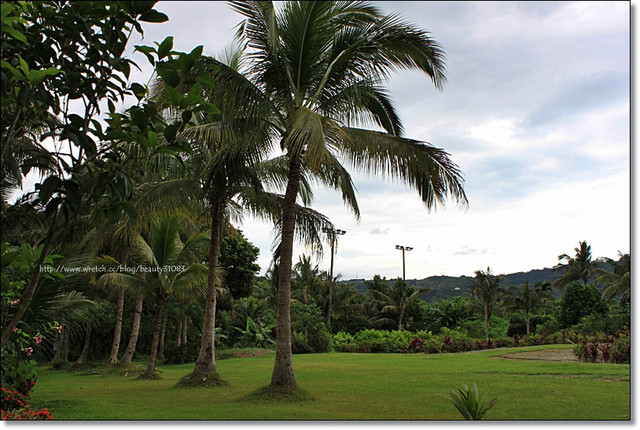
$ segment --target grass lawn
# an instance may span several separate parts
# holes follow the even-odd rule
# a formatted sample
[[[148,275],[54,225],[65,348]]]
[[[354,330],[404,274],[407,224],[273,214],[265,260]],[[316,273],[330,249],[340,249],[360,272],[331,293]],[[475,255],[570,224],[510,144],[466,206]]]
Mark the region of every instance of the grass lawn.
[[[33,407],[47,407],[57,420],[456,420],[462,418],[446,397],[450,388],[462,383],[469,385],[474,382],[491,397],[498,397],[499,401],[484,417],[488,420],[628,420],[630,416],[630,388],[629,365],[618,365],[532,359],[522,359],[522,353],[506,358],[513,352],[571,348],[564,345],[546,345],[534,347],[492,350],[457,354],[358,354],[338,353],[294,355],[294,363],[298,385],[312,396],[312,400],[289,402],[246,400],[246,396],[269,383],[274,359],[274,355],[218,360],[218,371],[229,384],[212,388],[173,388],[174,384],[193,369],[193,365],[159,366],[161,380],[136,380],[132,375],[122,376],[106,371],[101,374],[93,374],[89,371],[50,370],[42,366],[32,397]]]

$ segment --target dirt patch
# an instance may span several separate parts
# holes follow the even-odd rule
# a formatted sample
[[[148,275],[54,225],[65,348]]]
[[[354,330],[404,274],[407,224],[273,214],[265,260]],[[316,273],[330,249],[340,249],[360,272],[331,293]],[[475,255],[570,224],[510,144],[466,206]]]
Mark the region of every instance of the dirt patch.
[[[245,352],[238,352],[236,356],[238,358],[243,358],[256,357],[261,356],[270,355],[274,353],[273,351],[264,349],[259,349],[261,350],[257,350]]]
[[[578,361],[578,359],[571,349],[543,349],[545,350],[524,351],[516,352],[502,355],[497,357],[505,359],[524,360],[556,361],[562,362],[563,361]]]

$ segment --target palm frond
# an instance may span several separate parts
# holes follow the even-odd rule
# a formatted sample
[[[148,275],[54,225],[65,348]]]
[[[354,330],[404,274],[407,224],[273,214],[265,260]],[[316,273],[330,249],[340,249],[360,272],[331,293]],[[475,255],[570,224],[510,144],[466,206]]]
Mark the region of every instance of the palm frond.
[[[345,141],[342,148],[344,156],[350,161],[354,168],[369,173],[375,173],[401,181],[417,190],[422,200],[429,209],[435,207],[437,203],[444,205],[447,198],[453,198],[460,204],[467,206],[468,202],[463,187],[464,180],[458,166],[449,158],[449,154],[443,150],[432,146],[426,143],[382,133],[359,129],[349,128],[350,140]]]

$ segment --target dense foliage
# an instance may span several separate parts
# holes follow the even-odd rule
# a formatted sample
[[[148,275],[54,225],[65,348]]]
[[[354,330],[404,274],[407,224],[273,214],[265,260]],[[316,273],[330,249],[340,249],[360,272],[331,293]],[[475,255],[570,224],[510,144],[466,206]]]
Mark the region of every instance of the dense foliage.
[[[133,359],[148,361],[145,377],[155,377],[155,363],[194,363],[208,375],[215,371],[215,348],[279,348],[277,363],[294,353],[351,352],[452,352],[498,347],[573,341],[580,359],[619,363],[629,361],[630,289],[630,255],[620,253],[619,260],[593,259],[587,241],[580,242],[575,257],[560,255],[555,279],[547,282],[526,279],[514,284],[488,270],[478,270],[456,297],[424,299],[430,289],[376,275],[358,288],[339,282],[305,255],[291,262],[294,236],[318,251],[332,221],[309,207],[312,197],[310,182],[319,182],[341,191],[356,216],[359,212],[350,175],[325,145],[329,142],[366,171],[390,170],[415,187],[428,207],[442,202],[448,195],[466,203],[461,172],[442,149],[401,137],[401,125],[378,79],[396,67],[417,67],[440,85],[444,78],[441,50],[428,34],[403,22],[385,19],[375,7],[352,10],[353,3],[294,2],[283,8],[281,28],[261,28],[263,13],[276,14],[272,3],[236,2],[233,7],[245,17],[244,36],[258,52],[252,73],[243,76],[238,62],[203,57],[201,45],[187,53],[174,51],[172,36],[152,46],[136,46],[155,70],[149,85],[129,81],[132,68],[140,67],[124,55],[132,32],[142,33],[142,22],[165,22],[169,17],[154,9],[154,2],[127,1],[103,2],[40,1],[2,3],[2,137],[1,141],[2,219],[2,414],[4,419],[49,419],[48,412],[28,409],[29,392],[36,382],[35,362],[130,364]],[[231,221],[244,211],[273,222],[278,236],[272,266],[265,277],[258,277],[258,249]],[[340,34],[306,34],[320,57],[297,56],[299,28],[306,13],[316,17],[317,23]],[[367,118],[386,129],[386,134],[342,125],[357,117]],[[308,63],[293,90],[277,73]],[[283,57],[273,55],[269,31],[282,31]],[[279,141],[286,156],[265,159],[275,141]],[[274,369],[275,380],[295,387],[293,372],[284,376]],[[21,190],[28,175],[37,177],[34,191]],[[371,26],[377,26],[374,51],[367,43]],[[348,27],[332,13],[358,18]]]

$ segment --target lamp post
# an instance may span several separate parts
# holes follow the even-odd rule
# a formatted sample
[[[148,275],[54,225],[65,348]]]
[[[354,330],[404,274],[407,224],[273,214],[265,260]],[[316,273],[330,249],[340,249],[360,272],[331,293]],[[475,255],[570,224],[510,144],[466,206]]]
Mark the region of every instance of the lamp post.
[[[396,249],[402,251],[402,259],[403,277],[403,281],[407,280],[406,279],[405,274],[405,251],[409,251],[413,250],[413,247],[404,246],[398,245],[396,245]]]
[[[332,300],[333,280],[334,253],[336,236],[339,235],[343,235],[347,232],[345,230],[337,229],[332,229],[326,228],[322,230],[327,233],[331,242],[331,249],[330,272],[329,287],[328,306],[326,318],[327,326],[330,327],[331,317]]]

